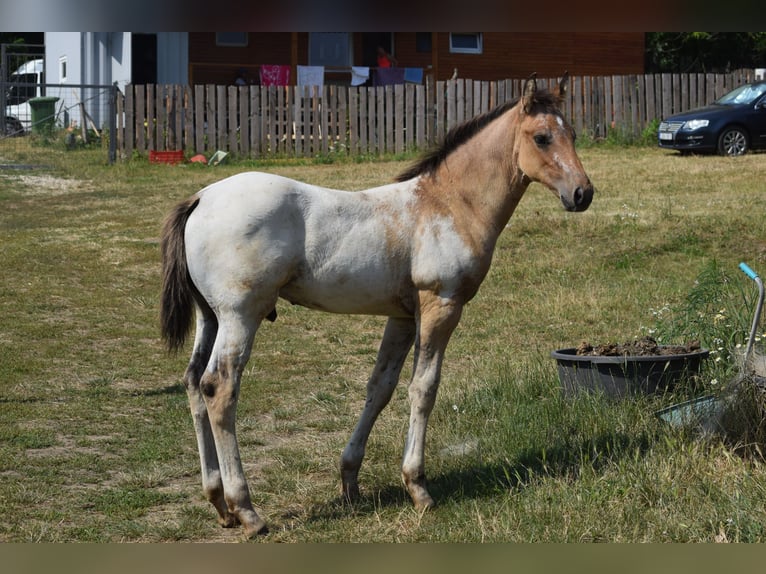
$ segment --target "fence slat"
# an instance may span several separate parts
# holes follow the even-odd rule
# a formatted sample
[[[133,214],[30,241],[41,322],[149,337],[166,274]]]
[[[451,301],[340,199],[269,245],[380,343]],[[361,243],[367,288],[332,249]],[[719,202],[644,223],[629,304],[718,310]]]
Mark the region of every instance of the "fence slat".
[[[258,157],[262,155],[263,151],[263,133],[261,130],[261,117],[262,113],[261,106],[261,89],[257,86],[250,86],[248,89],[248,97],[250,101],[250,157]]]
[[[347,118],[349,113],[348,110],[349,90],[343,88],[339,89],[338,96],[339,108],[338,129],[336,139],[337,144],[343,149],[348,150],[348,144],[347,137],[348,131]]]
[[[216,90],[214,85],[206,85],[206,92],[205,113],[206,131],[206,144],[205,151],[210,152],[216,152],[216,122],[217,118],[216,109]]]
[[[136,136],[135,121],[136,123],[135,100],[135,93],[134,86],[131,85],[126,87],[125,100],[125,128],[124,149],[124,157],[128,159],[132,158],[135,147]]]
[[[425,87],[418,84],[415,88],[415,114],[414,118],[415,126],[415,139],[414,144],[417,149],[423,149],[426,145],[426,124],[427,120],[426,109],[426,94]]]

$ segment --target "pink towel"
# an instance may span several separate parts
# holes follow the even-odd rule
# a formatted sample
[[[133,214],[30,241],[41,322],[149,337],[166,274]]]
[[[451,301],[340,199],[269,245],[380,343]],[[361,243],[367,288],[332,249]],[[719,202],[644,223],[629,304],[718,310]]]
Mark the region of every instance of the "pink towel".
[[[260,65],[260,84],[266,86],[285,86],[290,84],[290,65]]]

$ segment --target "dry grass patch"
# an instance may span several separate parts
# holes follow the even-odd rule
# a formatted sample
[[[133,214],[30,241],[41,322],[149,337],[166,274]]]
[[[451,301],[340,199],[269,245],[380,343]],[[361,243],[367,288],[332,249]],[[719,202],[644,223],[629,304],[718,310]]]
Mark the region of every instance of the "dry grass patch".
[[[659,427],[652,411],[673,398],[612,404],[596,398],[564,402],[549,351],[581,341],[623,340],[645,333],[658,306],[680,302],[712,259],[735,271],[740,260],[766,270],[766,193],[762,153],[738,158],[682,157],[655,149],[593,149],[580,152],[597,190],[591,209],[581,214],[565,214],[549,191],[533,185],[499,241],[492,268],[477,297],[467,307],[447,353],[439,396],[428,433],[427,464],[431,489],[441,505],[425,515],[415,512],[400,483],[399,468],[408,415],[406,383],[412,367],[407,363],[399,388],[373,430],[361,474],[362,500],[351,507],[338,499],[338,456],[358,417],[384,323],[383,318],[333,316],[279,303],[277,323],[262,326],[243,380],[238,429],[244,464],[256,505],[273,527],[267,541],[763,541],[764,465],[734,455],[729,449]],[[32,149],[24,163],[52,165],[51,169],[0,175],[0,261],[5,271],[0,286],[0,471],[4,517],[0,537],[4,541],[241,541],[241,531],[217,528],[211,506],[202,498],[195,441],[181,378],[188,356],[165,354],[158,332],[159,258],[157,240],[162,219],[170,206],[210,182],[245,169],[262,169],[325,186],[360,190],[391,181],[408,162],[246,165],[233,163],[215,168],[156,166],[138,160],[109,167],[84,155]]]

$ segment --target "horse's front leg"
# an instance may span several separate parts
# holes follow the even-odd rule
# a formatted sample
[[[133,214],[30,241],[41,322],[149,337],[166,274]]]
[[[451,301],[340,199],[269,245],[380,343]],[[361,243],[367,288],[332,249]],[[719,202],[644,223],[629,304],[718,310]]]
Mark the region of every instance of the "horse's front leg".
[[[255,330],[233,321],[226,323],[222,320],[210,363],[202,378],[200,387],[206,404],[218,457],[226,507],[229,513],[237,518],[244,528],[248,537],[268,532],[267,525],[255,511],[252,505],[247,481],[242,467],[235,428],[237,407],[242,372],[249,356]]]
[[[414,370],[408,393],[411,411],[408,431],[402,463],[402,478],[406,488],[418,510],[430,508],[435,504],[426,487],[424,460],[425,442],[428,419],[434,405],[440,381],[441,368],[445,350],[451,335],[458,323],[462,312],[462,304],[431,292],[423,291],[419,296],[418,330],[416,344]]]
[[[358,422],[341,456],[340,467],[342,483],[342,493],[349,501],[359,497],[358,474],[365,452],[367,441],[372,428],[379,414],[388,403],[398,382],[402,367],[407,355],[413,344],[415,336],[415,323],[413,319],[397,318],[390,318],[387,323],[378,353],[375,365],[367,384],[367,392],[366,401]]]

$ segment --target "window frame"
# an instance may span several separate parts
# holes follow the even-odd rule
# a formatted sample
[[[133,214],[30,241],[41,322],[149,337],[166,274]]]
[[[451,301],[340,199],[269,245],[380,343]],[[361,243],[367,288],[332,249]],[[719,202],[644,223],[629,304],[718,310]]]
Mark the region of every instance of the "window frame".
[[[457,33],[450,32],[449,37],[449,49],[450,53],[469,54],[483,54],[483,36],[482,32],[468,33],[463,32]],[[455,36],[464,37],[468,37],[473,36],[475,39],[475,47],[455,46],[454,42]]]
[[[249,38],[248,32],[215,32],[215,40],[216,46],[225,47],[244,47],[248,46]],[[240,38],[233,37],[236,35],[241,35]]]
[[[68,61],[66,56],[60,57],[58,62],[59,76],[59,80],[62,84],[67,81],[68,71]]]

